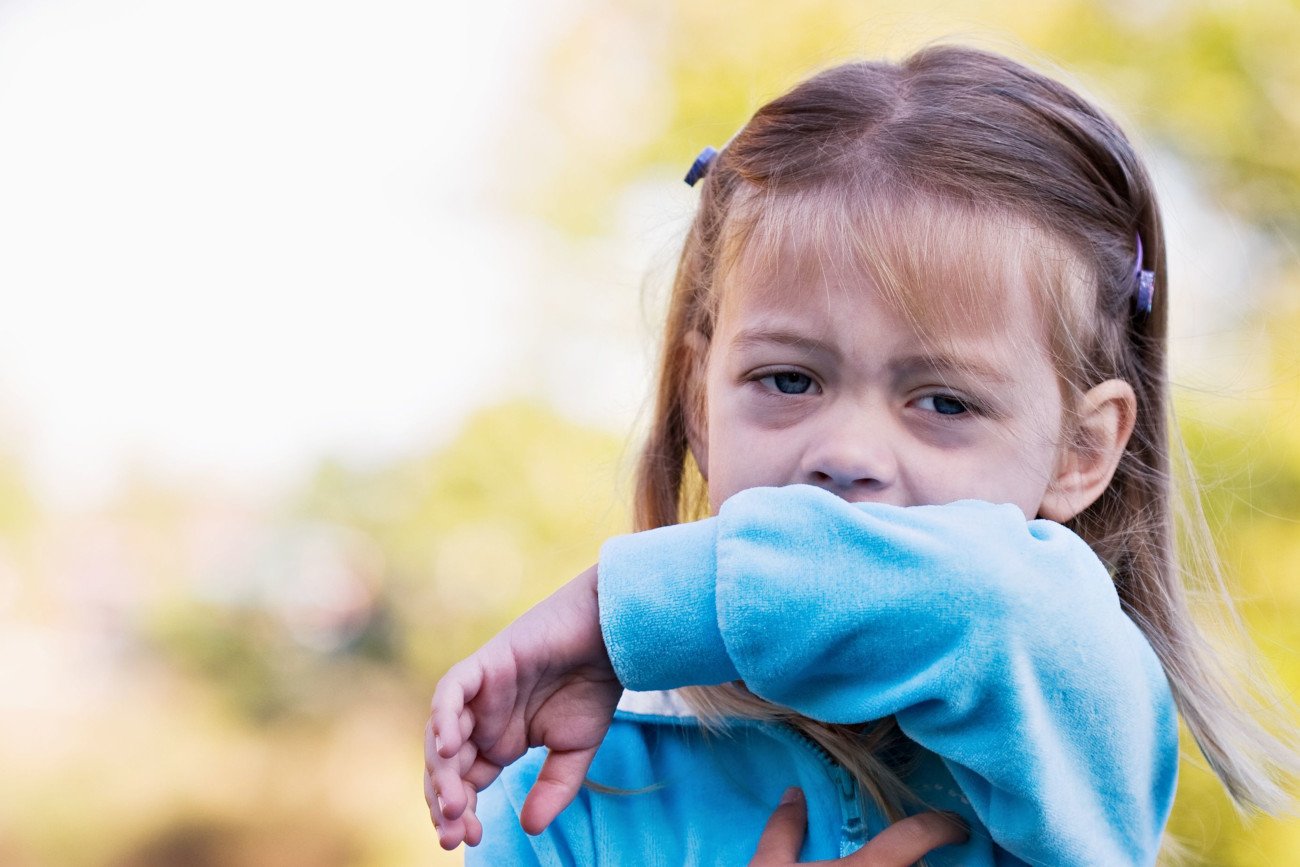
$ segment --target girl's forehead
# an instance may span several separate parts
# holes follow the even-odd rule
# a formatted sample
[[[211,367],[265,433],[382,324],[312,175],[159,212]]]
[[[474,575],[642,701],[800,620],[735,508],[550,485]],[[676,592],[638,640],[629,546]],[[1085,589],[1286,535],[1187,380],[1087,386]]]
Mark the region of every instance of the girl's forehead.
[[[979,335],[1044,340],[1043,310],[1062,266],[1071,258],[1031,222],[992,210],[980,214],[971,209],[924,201],[875,203],[873,207],[845,207],[842,202],[814,202],[768,197],[763,206],[740,218],[725,237],[718,285],[718,326],[742,308],[790,309],[806,316],[843,308],[830,302],[835,293],[872,292],[885,308],[912,328],[919,342],[939,347]]]

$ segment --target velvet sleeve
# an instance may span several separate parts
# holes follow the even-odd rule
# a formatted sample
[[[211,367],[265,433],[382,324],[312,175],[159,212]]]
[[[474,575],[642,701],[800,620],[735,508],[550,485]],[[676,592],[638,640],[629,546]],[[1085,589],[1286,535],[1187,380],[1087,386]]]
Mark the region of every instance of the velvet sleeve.
[[[1177,759],[1176,714],[1162,669],[1143,635],[1122,611],[1108,572],[1084,542],[1059,524],[1026,520],[1016,507],[971,501],[908,508],[848,503],[815,487],[749,489],[729,499],[712,519],[613,539],[602,548],[598,579],[602,629],[617,674],[628,688],[644,690],[741,680],[757,695],[821,721],[855,724],[894,715],[907,736],[942,758],[997,844],[1024,862],[1059,864],[1152,864],[1172,801]]]

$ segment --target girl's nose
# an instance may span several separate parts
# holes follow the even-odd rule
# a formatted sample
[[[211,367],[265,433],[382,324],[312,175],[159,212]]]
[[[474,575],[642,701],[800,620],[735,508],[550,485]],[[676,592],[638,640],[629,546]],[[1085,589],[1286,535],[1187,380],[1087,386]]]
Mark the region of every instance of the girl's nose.
[[[829,490],[842,496],[878,494],[890,488],[897,481],[899,465],[888,420],[861,411],[852,413],[837,413],[835,418],[816,432],[805,454],[803,469],[806,482]]]

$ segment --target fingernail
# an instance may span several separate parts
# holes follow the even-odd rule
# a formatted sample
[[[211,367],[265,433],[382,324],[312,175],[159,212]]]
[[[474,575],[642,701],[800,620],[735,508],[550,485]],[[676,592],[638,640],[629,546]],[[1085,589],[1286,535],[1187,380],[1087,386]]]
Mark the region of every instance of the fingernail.
[[[802,792],[800,788],[791,786],[785,790],[780,800],[779,805],[783,805],[795,803],[802,799]]]

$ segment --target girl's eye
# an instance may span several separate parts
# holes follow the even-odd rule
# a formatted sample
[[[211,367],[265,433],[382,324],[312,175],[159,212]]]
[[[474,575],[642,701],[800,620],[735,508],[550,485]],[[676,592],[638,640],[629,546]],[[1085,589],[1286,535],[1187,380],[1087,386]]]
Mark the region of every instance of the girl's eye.
[[[793,371],[785,371],[767,375],[761,378],[760,382],[769,383],[771,387],[784,394],[798,395],[807,393],[813,386],[813,381],[808,375]]]
[[[920,408],[946,415],[959,415],[970,411],[970,407],[963,401],[953,396],[940,394],[923,397],[917,403]]]

